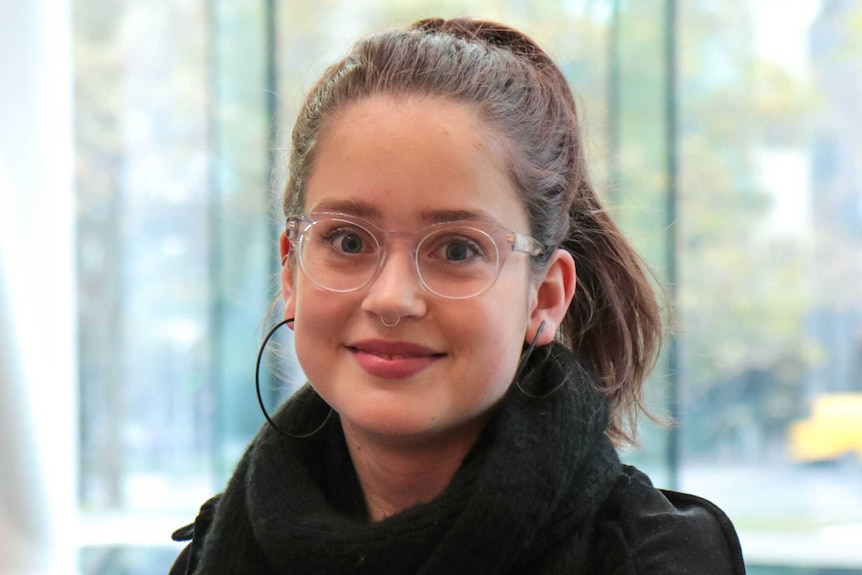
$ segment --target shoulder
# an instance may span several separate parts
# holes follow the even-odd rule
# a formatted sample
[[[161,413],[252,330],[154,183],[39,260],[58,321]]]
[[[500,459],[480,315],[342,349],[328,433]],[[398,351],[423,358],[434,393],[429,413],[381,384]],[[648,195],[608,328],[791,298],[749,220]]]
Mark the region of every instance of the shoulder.
[[[646,475],[633,467],[625,466],[618,478],[609,497],[598,514],[596,528],[596,566],[601,572],[622,575],[666,574],[733,575],[745,573],[739,541],[732,523],[722,510],[707,500],[696,496],[672,491],[656,489]]]
[[[215,513],[222,496],[216,495],[204,503],[201,507],[199,513],[194,522],[175,531],[171,537],[176,542],[191,541],[180,553],[169,572],[169,575],[187,575],[193,573],[202,553],[204,542],[212,524]]]

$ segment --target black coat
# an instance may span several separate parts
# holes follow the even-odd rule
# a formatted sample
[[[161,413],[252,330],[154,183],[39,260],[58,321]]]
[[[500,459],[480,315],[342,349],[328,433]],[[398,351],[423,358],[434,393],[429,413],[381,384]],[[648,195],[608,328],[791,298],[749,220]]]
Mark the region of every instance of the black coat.
[[[705,499],[689,494],[653,488],[644,474],[631,467],[625,467],[611,495],[599,513],[594,543],[595,549],[591,573],[606,575],[683,575],[743,575],[745,571],[739,542],[732,523],[720,509]],[[176,560],[169,575],[189,575],[193,573],[203,549],[203,544],[220,498],[216,496],[204,504],[194,523],[176,532],[176,540],[191,540]]]

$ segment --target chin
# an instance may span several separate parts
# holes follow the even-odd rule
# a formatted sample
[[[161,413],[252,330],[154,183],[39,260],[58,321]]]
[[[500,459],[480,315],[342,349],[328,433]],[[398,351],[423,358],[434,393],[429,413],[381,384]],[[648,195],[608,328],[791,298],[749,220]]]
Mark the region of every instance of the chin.
[[[342,419],[347,419],[353,426],[382,437],[403,438],[420,437],[439,432],[435,424],[413,412],[407,412],[403,407],[389,410],[376,408],[362,413],[350,413],[350,410],[342,415]]]

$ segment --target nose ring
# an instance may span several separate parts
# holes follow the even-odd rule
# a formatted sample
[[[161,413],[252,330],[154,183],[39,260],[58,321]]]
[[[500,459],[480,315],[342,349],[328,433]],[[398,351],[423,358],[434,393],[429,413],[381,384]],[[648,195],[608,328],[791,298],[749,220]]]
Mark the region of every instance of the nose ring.
[[[400,321],[401,317],[397,316],[394,321],[395,322],[388,322],[385,317],[381,315],[380,318],[381,323],[385,326],[390,328],[396,326]]]

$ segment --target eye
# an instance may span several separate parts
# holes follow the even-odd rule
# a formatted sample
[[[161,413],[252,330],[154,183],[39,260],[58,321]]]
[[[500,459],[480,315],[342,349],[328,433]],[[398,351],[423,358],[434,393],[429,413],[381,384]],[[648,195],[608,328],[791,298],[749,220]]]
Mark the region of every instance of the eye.
[[[477,263],[486,261],[493,249],[490,238],[481,233],[469,229],[464,230],[451,230],[431,235],[423,243],[424,247],[422,251],[426,260],[440,264],[450,264],[461,265]]]
[[[468,240],[461,238],[456,238],[447,242],[442,248],[446,260],[453,262],[462,262],[476,256],[481,255],[476,245]]]
[[[334,225],[325,229],[321,229],[320,239],[322,244],[326,246],[335,253],[343,255],[355,255],[374,251],[375,247],[375,242],[368,232],[358,227],[347,225]]]
[[[330,240],[336,248],[345,253],[362,253],[364,244],[362,239],[358,234],[352,233],[339,233]]]

